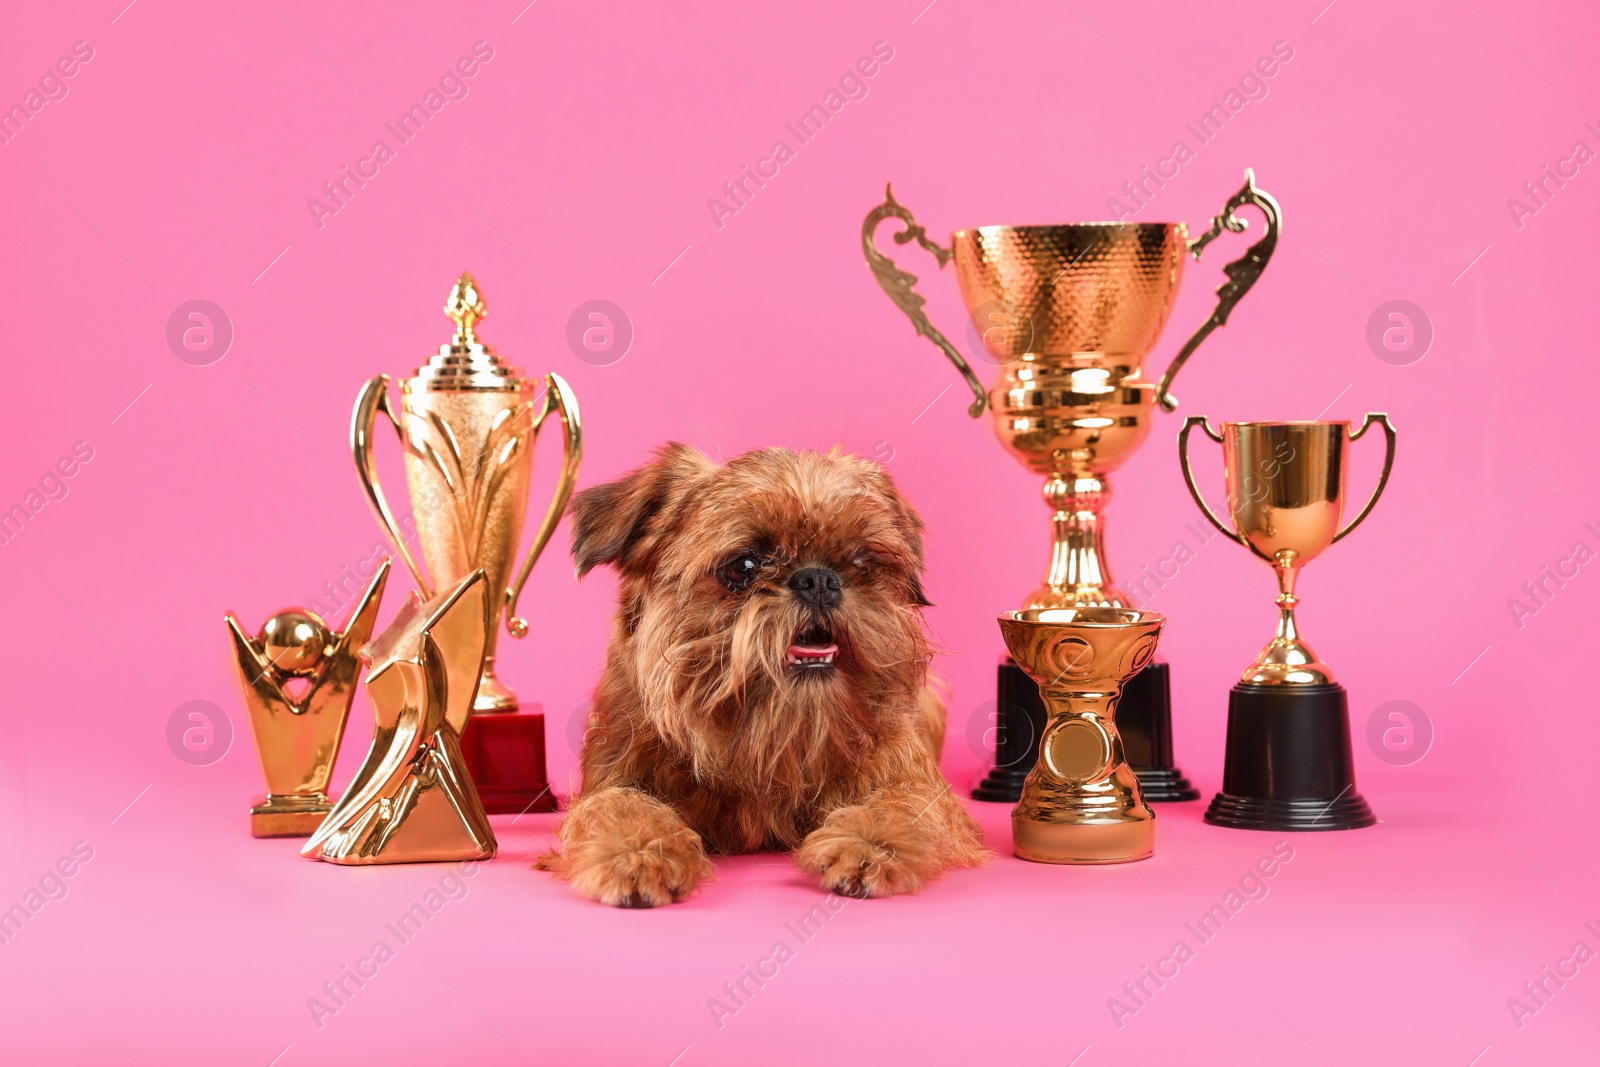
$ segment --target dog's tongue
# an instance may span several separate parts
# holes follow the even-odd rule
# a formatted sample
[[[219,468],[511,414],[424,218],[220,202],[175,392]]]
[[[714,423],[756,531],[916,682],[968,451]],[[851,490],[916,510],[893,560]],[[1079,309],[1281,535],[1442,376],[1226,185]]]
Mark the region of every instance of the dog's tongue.
[[[816,658],[820,659],[834,655],[838,650],[837,644],[832,643],[822,646],[811,646],[796,644],[791,644],[788,649],[789,655],[797,659]]]

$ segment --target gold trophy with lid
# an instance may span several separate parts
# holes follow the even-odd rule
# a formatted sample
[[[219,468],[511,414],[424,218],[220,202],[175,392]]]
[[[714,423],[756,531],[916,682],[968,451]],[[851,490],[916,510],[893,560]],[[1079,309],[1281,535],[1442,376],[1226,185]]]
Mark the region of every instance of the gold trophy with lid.
[[[481,568],[491,591],[488,643],[470,719],[462,737],[463,752],[485,806],[490,813],[555,809],[545,773],[543,716],[537,706],[524,707],[496,674],[496,645],[501,618],[513,638],[525,637],[529,623],[517,614],[518,601],[532,569],[558,524],[574,487],[582,446],[579,406],[569,385],[556,373],[528,378],[480,341],[475,329],[487,310],[472,275],[463,272],[451,290],[444,311],[455,327],[453,336],[413,376],[401,382],[401,409],[392,406],[389,375],[377,375],[359,393],[352,420],[351,443],[357,472],[375,516],[425,597],[433,596]],[[540,431],[554,415],[563,429],[563,459],[553,495],[520,568],[515,566],[532,478],[535,445]],[[372,453],[378,417],[385,416],[401,441],[415,535],[432,580],[422,570],[379,482]]]

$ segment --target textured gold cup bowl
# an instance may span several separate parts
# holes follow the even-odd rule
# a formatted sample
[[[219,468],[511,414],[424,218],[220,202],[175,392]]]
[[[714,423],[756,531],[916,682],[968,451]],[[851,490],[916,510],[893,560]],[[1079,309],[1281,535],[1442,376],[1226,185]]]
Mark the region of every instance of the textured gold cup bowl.
[[[1093,223],[1037,226],[987,226],[955,232],[951,245],[962,296],[986,349],[1002,369],[989,398],[996,433],[1003,446],[1034,473],[1104,474],[1118,468],[1148,434],[1155,387],[1142,379],[1142,362],[1163,331],[1180,283],[1188,247],[1187,228],[1183,223]]]
[[[1003,365],[1031,351],[1056,359],[1078,357],[1108,369],[1122,363],[1124,377],[1138,376],[1143,357],[1155,346],[1170,314],[1188,252],[1187,227],[1182,223],[1091,223],[1035,226],[987,226],[956,231],[951,243],[958,282],[969,312],[978,313],[990,306],[1009,315],[1019,325],[1010,331],[988,330],[981,334],[990,353]]]
[[[1282,213],[1247,170],[1244,184],[1196,239],[1183,223],[1109,222],[979,227],[957,230],[947,248],[934,240],[887,188],[884,202],[867,213],[861,228],[862,253],[880,286],[921,335],[933,342],[960,372],[974,396],[967,413],[978,418],[988,406],[998,440],[1026,468],[1045,478],[1042,493],[1053,522],[1050,559],[1041,585],[1023,601],[1024,608],[1088,605],[1129,606],[1132,600],[1113,582],[1103,549],[1100,514],[1112,495],[1107,475],[1125,463],[1151,432],[1151,407],[1176,408],[1170,387],[1180,368],[1255,283],[1276,245]],[[1248,224],[1235,213],[1247,205],[1263,212],[1266,231],[1240,258],[1225,265],[1216,307],[1173,357],[1157,384],[1145,380],[1144,364],[1167,323],[1188,257],[1195,258],[1222,232],[1241,233]],[[915,275],[901,268],[875,243],[878,224],[893,219],[904,225],[891,239],[899,246],[914,243],[941,268],[953,261],[975,343],[967,348],[1000,368],[993,387],[984,385],[960,350],[927,318]]]

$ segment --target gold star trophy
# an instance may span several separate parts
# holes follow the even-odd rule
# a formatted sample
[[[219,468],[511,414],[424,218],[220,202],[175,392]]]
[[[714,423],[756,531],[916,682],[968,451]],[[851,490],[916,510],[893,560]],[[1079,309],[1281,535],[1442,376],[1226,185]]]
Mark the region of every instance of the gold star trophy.
[[[529,623],[517,614],[518,600],[534,565],[555,530],[571,494],[581,456],[581,424],[576,398],[562,377],[550,372],[541,379],[525,377],[479,340],[474,328],[487,311],[473,277],[463,273],[452,289],[444,310],[456,328],[452,339],[401,385],[401,409],[393,408],[387,375],[374,376],[361,390],[352,417],[351,442],[356,467],[373,512],[425,597],[481,568],[491,591],[491,623],[483,668],[462,741],[468,765],[490,813],[555,810],[546,775],[543,716],[538,705],[523,706],[495,672],[496,638],[501,617],[513,639],[527,635]],[[514,568],[532,479],[535,443],[541,429],[552,415],[562,422],[564,454],[554,493],[520,569]],[[432,581],[419,565],[379,483],[373,457],[374,432],[380,415],[385,416],[401,440],[415,534]]]
[[[250,808],[250,828],[254,837],[306,836],[312,833],[332,808],[327,789],[354,694],[359,663],[357,652],[371,634],[390,566],[387,557],[354,608],[343,632],[335,632],[316,614],[293,607],[267,618],[256,638],[249,637],[232,614],[225,615],[245,702],[267,786],[267,794]],[[290,688],[304,686],[296,697]]]
[[[469,718],[492,628],[489,622],[487,585],[479,569],[426,603],[414,591],[388,628],[360,652],[370,667],[365,683],[375,709],[375,734],[369,753],[347,792],[301,850],[304,856],[344,865],[486,859],[496,854],[496,840],[464,760],[458,737]]]

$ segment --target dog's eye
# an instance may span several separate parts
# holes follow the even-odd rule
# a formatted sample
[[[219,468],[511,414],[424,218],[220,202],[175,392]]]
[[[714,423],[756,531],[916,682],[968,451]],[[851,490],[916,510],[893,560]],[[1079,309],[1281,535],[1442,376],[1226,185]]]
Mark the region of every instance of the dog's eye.
[[[753,554],[745,553],[728,560],[719,567],[717,577],[729,590],[738,592],[747,589],[763,568],[763,559]]]

